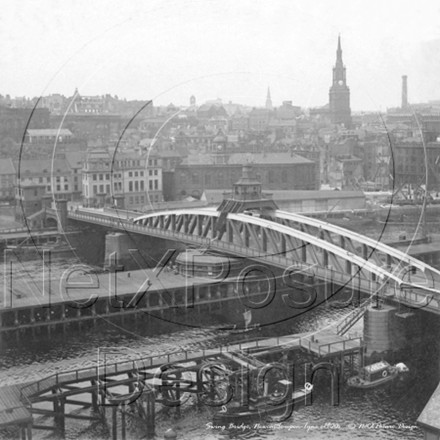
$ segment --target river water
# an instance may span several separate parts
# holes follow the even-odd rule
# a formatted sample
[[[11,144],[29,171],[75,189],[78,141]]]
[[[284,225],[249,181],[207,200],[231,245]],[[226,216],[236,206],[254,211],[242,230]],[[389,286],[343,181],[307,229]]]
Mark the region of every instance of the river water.
[[[171,411],[160,411],[157,420],[157,437],[162,438],[166,429],[171,428],[177,430],[179,439],[282,439],[286,438],[347,439],[360,438],[393,439],[397,438],[416,439],[424,438],[422,432],[416,425],[416,420],[429,399],[439,380],[439,349],[437,339],[438,327],[434,324],[432,330],[417,344],[405,348],[396,361],[404,361],[412,370],[405,381],[394,381],[389,385],[367,391],[349,388],[343,383],[340,389],[339,406],[331,406],[329,385],[324,381],[314,392],[313,405],[297,409],[290,418],[282,424],[248,429],[236,427],[223,431],[211,429],[212,410],[206,407],[200,408],[189,404],[182,406],[180,419]],[[44,336],[40,335],[37,341],[22,341],[18,344],[8,344],[2,347],[0,362],[0,386],[32,381],[59,371],[92,365],[96,362],[98,348],[110,347],[141,355],[162,354],[184,349],[189,350],[213,347],[236,341],[240,336],[220,333],[208,328],[194,328],[156,325],[151,328],[124,328],[108,322],[107,325],[89,330],[85,333],[73,333],[65,337],[61,335]],[[286,323],[282,331],[287,334],[321,330],[342,318],[348,311],[334,309],[323,305]],[[88,422],[67,420],[67,434],[68,439],[85,439],[106,438],[101,426]],[[376,229],[367,230],[365,234],[386,241],[393,241],[403,232],[410,236],[414,231],[414,227],[397,225],[382,233]],[[37,262],[26,262],[25,275],[35,279],[41,276],[41,265]],[[58,260],[53,267],[53,276],[59,275],[77,260]],[[128,430],[127,439],[145,438],[145,434],[139,426],[134,425]],[[45,431],[35,431],[34,438],[57,438]],[[362,334],[362,319],[351,331],[355,333]],[[273,336],[274,329],[262,329],[262,336]],[[0,433],[0,438],[5,440],[10,438],[12,431]]]

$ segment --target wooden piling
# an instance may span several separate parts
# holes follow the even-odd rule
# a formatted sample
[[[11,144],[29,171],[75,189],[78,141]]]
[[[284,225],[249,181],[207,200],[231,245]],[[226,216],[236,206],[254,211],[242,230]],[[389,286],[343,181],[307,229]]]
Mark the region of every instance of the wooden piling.
[[[112,440],[117,440],[117,408],[118,407],[114,406],[112,408]]]

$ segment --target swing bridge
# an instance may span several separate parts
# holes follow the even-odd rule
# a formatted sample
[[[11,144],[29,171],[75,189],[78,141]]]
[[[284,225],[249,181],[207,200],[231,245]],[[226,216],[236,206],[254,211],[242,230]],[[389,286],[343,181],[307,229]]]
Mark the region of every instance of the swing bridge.
[[[184,209],[151,213],[132,220],[78,209],[67,213],[68,221],[88,223],[105,226],[112,230],[123,231],[133,237],[134,242],[137,234],[161,238],[235,257],[242,257],[265,266],[272,266],[327,282],[333,282],[370,296],[378,295],[390,301],[414,308],[420,308],[436,314],[440,313],[440,271],[404,252],[362,235],[311,217],[274,209],[268,216],[257,216],[244,213],[228,213],[207,209]]]

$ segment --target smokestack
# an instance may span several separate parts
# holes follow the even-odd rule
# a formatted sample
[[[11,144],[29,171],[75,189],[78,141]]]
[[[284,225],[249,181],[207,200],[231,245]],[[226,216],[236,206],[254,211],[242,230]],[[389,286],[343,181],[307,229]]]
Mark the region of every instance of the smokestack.
[[[405,109],[408,105],[408,101],[407,80],[407,75],[403,75],[402,78],[402,103],[401,107]]]

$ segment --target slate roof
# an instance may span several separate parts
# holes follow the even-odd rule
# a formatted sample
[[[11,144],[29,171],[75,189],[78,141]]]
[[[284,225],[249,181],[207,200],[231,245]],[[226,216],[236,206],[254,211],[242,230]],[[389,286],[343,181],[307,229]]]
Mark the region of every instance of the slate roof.
[[[67,160],[63,160],[41,159],[36,159],[32,160],[23,160],[19,162],[15,162],[15,167],[17,171],[20,170],[21,177],[25,177],[27,175],[26,171],[29,171],[29,174],[52,173],[52,169],[54,173],[65,172],[69,172],[69,166]]]
[[[68,129],[28,129],[27,132],[28,135],[33,137],[44,136],[49,136],[53,137],[60,136],[72,136],[72,132]]]
[[[295,164],[309,164],[313,162],[299,155],[288,153],[281,153],[253,154],[248,153],[240,154],[234,154],[230,156],[229,160],[229,164],[243,164],[247,163],[262,164],[280,164],[284,165]]]
[[[0,158],[0,175],[4,175],[13,174],[16,172],[14,164],[11,158]]]

